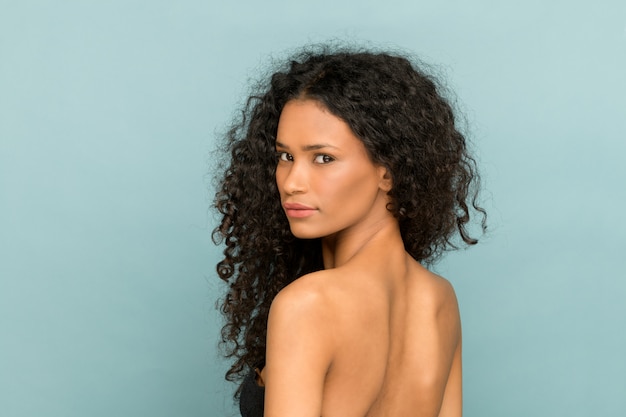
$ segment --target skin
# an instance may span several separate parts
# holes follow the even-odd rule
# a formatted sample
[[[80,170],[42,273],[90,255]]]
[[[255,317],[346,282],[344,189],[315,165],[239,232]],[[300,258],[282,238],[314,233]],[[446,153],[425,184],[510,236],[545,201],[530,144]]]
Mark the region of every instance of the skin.
[[[293,234],[300,238],[322,238],[324,270],[303,276],[282,290],[273,301],[268,321],[266,364],[262,376],[265,386],[265,417],[341,417],[420,416],[461,417],[461,328],[456,297],[449,282],[425,269],[405,251],[397,221],[386,208],[392,183],[386,169],[373,163],[363,145],[344,121],[333,115],[317,102],[304,99],[288,101],[281,114],[276,143],[278,159],[276,180]],[[294,210],[290,204],[300,204],[310,210]]]

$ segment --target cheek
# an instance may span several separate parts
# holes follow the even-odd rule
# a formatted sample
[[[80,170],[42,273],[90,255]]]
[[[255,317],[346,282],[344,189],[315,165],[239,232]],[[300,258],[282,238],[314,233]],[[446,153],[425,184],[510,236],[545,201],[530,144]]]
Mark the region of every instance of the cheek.
[[[284,182],[285,174],[283,169],[277,168],[275,172],[275,182],[279,192],[280,193],[282,194],[282,185]]]
[[[372,181],[372,177],[368,171],[364,171],[352,169],[347,169],[336,172],[329,176],[324,177],[318,184],[319,190],[325,190],[324,195],[329,199],[343,205],[347,202],[354,201],[358,199],[369,198],[376,193],[377,189],[376,183]]]

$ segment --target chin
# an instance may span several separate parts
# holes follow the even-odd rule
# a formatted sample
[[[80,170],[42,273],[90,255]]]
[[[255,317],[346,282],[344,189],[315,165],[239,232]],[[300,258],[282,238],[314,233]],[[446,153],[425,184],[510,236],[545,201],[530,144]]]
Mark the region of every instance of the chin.
[[[292,233],[295,237],[299,239],[303,239],[308,240],[323,237],[318,234],[306,233],[301,233],[293,232],[292,230]]]
[[[322,235],[318,232],[320,231],[314,231],[304,227],[294,226],[296,227],[292,226],[290,228],[291,232],[296,238],[301,239],[314,239],[322,237]]]

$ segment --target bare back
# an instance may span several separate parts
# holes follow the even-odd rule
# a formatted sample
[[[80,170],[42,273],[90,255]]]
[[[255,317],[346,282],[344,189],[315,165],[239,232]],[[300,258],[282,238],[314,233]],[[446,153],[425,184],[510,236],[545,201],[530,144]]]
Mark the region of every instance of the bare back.
[[[323,347],[320,352],[313,352],[305,369],[323,368],[320,398],[320,412],[302,415],[334,417],[426,416],[461,417],[461,336],[458,309],[453,289],[446,280],[428,271],[403,251],[374,247],[366,250],[344,265],[304,277],[288,287],[283,296],[296,298],[305,293],[314,298],[313,309],[322,312],[321,320],[308,329],[313,335],[306,346],[318,343]],[[293,379],[308,379],[307,375],[300,374]],[[314,314],[309,311],[304,321]]]

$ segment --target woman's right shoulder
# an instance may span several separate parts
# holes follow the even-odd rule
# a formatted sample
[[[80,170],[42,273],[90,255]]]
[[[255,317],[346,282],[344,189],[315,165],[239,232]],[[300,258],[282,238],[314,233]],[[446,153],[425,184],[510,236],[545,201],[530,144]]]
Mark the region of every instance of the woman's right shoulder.
[[[414,291],[410,291],[414,298],[413,301],[422,306],[431,308],[436,311],[443,309],[448,309],[457,310],[458,306],[455,291],[449,280],[429,270],[415,262],[415,266],[412,269],[411,274]]]

